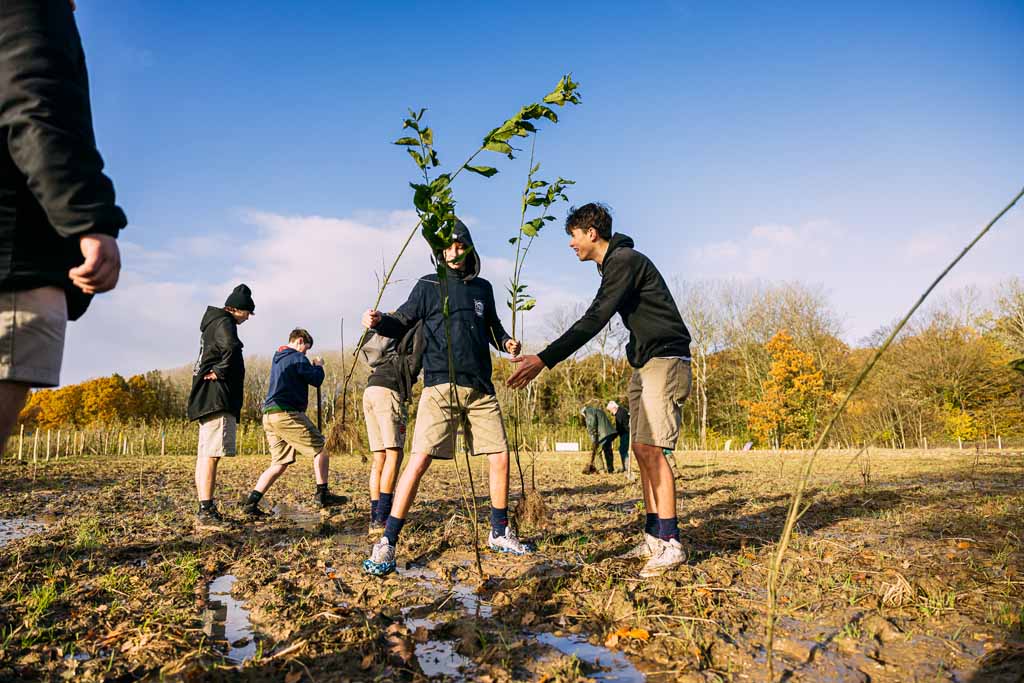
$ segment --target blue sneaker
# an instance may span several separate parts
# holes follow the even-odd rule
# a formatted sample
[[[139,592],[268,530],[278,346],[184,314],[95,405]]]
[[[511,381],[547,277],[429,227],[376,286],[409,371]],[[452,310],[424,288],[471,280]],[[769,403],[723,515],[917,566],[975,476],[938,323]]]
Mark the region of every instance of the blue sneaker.
[[[366,573],[376,576],[384,576],[394,571],[396,567],[395,558],[395,548],[390,543],[387,538],[382,536],[378,542],[373,546],[370,558],[363,561],[363,568]]]
[[[488,540],[488,547],[493,551],[513,554],[516,555],[526,555],[535,551],[531,546],[520,541],[517,535],[510,526],[507,526],[504,536],[496,536],[493,530],[490,532]]]

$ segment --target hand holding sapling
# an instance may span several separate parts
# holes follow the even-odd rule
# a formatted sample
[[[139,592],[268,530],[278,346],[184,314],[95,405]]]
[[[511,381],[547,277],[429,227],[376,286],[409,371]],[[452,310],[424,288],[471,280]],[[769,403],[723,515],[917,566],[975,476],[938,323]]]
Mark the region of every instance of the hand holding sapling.
[[[505,347],[506,351],[514,357],[518,356],[518,355],[522,349],[522,343],[518,340],[514,339],[510,339],[506,342]]]

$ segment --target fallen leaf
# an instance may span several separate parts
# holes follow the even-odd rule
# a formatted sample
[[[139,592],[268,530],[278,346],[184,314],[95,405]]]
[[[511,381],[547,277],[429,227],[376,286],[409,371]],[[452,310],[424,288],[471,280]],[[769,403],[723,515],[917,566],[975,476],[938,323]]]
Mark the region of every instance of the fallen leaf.
[[[289,672],[284,679],[285,683],[297,683],[301,680],[302,676],[301,672]]]
[[[967,541],[960,541],[955,545],[960,549],[967,549],[971,547],[970,543]]]
[[[372,653],[364,656],[360,664],[360,667],[362,670],[366,670],[372,667],[374,662],[374,656]]]

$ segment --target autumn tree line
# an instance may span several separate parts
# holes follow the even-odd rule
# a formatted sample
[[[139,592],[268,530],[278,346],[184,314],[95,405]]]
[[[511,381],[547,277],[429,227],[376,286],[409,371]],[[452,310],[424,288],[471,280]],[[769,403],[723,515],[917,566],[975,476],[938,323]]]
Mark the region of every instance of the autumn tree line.
[[[885,326],[852,347],[841,339],[842,323],[822,290],[796,283],[769,284],[739,281],[676,281],[675,297],[692,335],[693,388],[685,407],[683,447],[720,449],[731,439],[734,449],[747,440],[766,448],[802,448],[810,445],[863,362],[887,333]],[[1024,283],[1016,277],[984,292],[971,287],[956,291],[917,316],[884,357],[838,424],[832,446],[872,445],[905,448],[1024,442]],[[603,405],[612,399],[624,404],[631,370],[622,353],[628,336],[617,319],[574,357],[543,374],[518,397],[502,386],[512,369],[506,358],[495,358],[495,383],[503,406],[520,400],[520,431],[527,447],[550,448],[556,439],[584,440],[579,410],[584,404]],[[34,392],[21,417],[27,429],[81,429],[130,424],[162,425],[183,421],[191,377],[190,367],[123,378],[117,374],[57,389]],[[344,407],[341,391],[346,367],[353,359],[336,351],[326,353],[327,378],[323,387],[323,419],[342,448],[363,449],[361,395],[368,369],[358,366]],[[269,374],[270,356],[248,356],[243,421],[257,424]],[[524,341],[533,349],[565,330],[585,309],[583,304],[557,310],[542,321],[543,334],[533,333]],[[343,411],[346,430],[339,430]]]

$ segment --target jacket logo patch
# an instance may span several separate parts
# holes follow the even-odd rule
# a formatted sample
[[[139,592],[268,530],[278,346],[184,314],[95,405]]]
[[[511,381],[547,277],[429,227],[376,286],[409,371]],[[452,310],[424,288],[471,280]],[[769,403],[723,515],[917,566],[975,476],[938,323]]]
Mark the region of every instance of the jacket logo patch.
[[[474,309],[476,316],[480,317],[484,317],[484,302],[478,299],[474,299]]]

